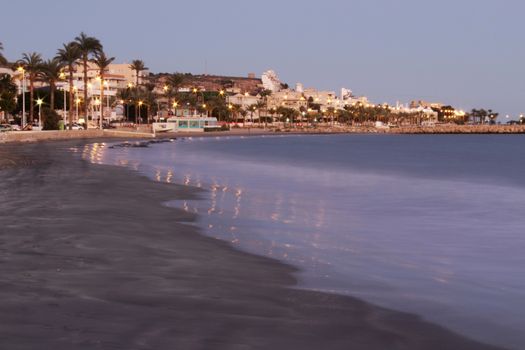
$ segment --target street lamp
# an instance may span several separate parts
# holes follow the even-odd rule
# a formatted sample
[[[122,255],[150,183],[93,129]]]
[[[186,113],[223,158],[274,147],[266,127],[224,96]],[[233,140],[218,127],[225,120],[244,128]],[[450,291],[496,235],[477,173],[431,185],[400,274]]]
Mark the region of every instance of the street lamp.
[[[43,101],[41,98],[38,98],[36,102],[39,108],[39,115],[38,113],[39,119],[39,126],[40,130],[43,130],[42,124],[41,113],[41,108]]]
[[[177,116],[177,109],[178,105],[179,105],[177,101],[174,101],[172,104],[174,111],[174,116]]]
[[[143,104],[143,102],[141,99],[138,103],[139,108],[138,113],[138,124],[140,124],[141,118],[141,108]]]
[[[75,101],[76,103],[76,120],[78,123],[79,115],[79,105],[81,101],[81,99],[77,97]]]
[[[63,88],[64,95],[63,100],[63,115],[64,125],[66,125],[67,121],[67,101],[66,90],[66,86],[64,83]],[[66,76],[64,72],[60,72],[59,77],[61,79],[65,80],[66,78]]]
[[[25,73],[25,69],[21,66],[17,68],[18,71],[22,73],[22,130],[25,126],[26,124],[26,120],[25,101],[25,94],[26,86]]]
[[[92,83],[88,82],[87,86],[88,90],[88,100],[84,101],[85,104],[87,104],[89,100],[89,107],[91,111],[91,119],[93,122],[94,116],[94,107],[93,105],[94,101],[92,97],[93,95],[93,87]],[[86,119],[86,123],[89,119],[89,115],[86,115],[85,117]]]
[[[230,115],[230,118],[233,119],[233,106],[232,104],[228,104],[228,111]]]
[[[95,114],[97,110],[97,108],[98,106],[99,118],[101,117],[100,109],[100,105],[101,103],[100,99],[95,97],[93,103],[94,104],[93,111],[93,115],[92,120],[96,119],[95,118]],[[99,124],[101,127],[101,123],[99,122],[93,124],[95,124],[95,125]]]

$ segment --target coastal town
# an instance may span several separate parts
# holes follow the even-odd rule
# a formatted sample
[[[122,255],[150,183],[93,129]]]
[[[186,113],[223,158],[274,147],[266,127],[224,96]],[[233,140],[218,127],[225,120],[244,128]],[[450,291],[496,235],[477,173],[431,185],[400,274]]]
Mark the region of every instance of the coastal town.
[[[524,188],[525,158],[524,57],[521,22],[525,1],[322,1],[92,1],[85,3],[28,0],[3,2],[0,24],[0,311],[0,350],[185,349],[248,350],[525,350],[525,281]]]
[[[365,96],[356,95],[348,88],[331,91],[305,87],[299,82],[292,86],[280,80],[278,74],[271,69],[259,75],[250,72],[244,77],[221,76],[209,74],[175,73],[152,73],[143,60],[135,59],[128,63],[116,63],[115,57],[107,57],[102,44],[97,38],[81,33],[73,41],[63,44],[55,57],[46,60],[37,52],[24,53],[20,60],[8,60],[0,50],[0,119],[2,131],[125,128],[148,127],[162,131],[170,121],[178,121],[170,131],[191,131],[207,129],[256,128],[272,129],[328,128],[332,131],[353,129],[378,131],[400,128],[414,132],[433,132],[441,125],[459,127],[466,131],[490,130],[487,126],[499,124],[510,125],[525,123],[523,114],[515,117],[501,116],[490,109],[473,109],[467,112],[442,102],[414,100],[407,102],[398,102],[394,105],[374,102]],[[476,128],[465,129],[465,125]]]

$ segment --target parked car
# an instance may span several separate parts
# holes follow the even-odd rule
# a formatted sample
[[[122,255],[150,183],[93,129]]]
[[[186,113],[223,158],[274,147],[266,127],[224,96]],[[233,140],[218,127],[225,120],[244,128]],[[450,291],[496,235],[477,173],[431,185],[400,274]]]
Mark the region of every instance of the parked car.
[[[13,129],[10,124],[0,124],[0,132],[3,132],[12,131]]]
[[[84,127],[82,125],[75,123],[72,126],[72,130],[84,130]]]

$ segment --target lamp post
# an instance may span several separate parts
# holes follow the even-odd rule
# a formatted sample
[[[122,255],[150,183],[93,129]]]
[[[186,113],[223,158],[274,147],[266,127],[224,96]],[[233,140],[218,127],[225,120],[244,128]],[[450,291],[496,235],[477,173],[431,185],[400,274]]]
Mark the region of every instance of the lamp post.
[[[79,105],[81,101],[80,98],[77,97],[75,101],[76,103],[76,120],[78,123],[79,115]]]
[[[39,118],[39,126],[40,130],[43,130],[42,124],[41,113],[41,108],[43,101],[40,97],[36,102],[39,108],[38,116]]]
[[[97,76],[96,79],[99,83],[99,105],[100,103],[99,112],[99,117],[100,115],[99,123],[100,129],[103,129],[103,116],[102,112],[103,106],[104,100],[103,102],[104,84],[104,80],[102,76]]]
[[[66,86],[64,83],[63,87],[63,91],[64,95],[63,100],[63,114],[64,126],[67,125],[67,101],[66,90]],[[61,79],[65,79],[66,77],[65,73],[62,71],[61,73],[60,71],[59,78]]]
[[[26,86],[25,73],[25,69],[21,66],[17,68],[18,71],[22,73],[22,130],[26,125],[26,120],[25,101],[25,94]]]
[[[173,117],[177,117],[177,111],[178,103],[179,102],[175,101],[172,103],[173,111]],[[166,119],[166,122],[169,117],[169,115]]]
[[[66,92],[66,88],[64,85],[63,89],[64,95],[63,109],[63,113],[64,125],[68,124],[67,123],[67,99]]]
[[[208,117],[208,113],[207,106],[204,102],[202,105],[202,107],[205,111],[206,115],[206,117]]]
[[[230,118],[234,119],[233,118],[233,106],[232,104],[228,104],[228,110],[230,114]]]
[[[202,106],[206,105],[205,104],[205,99],[204,92],[199,89],[195,87],[192,89],[192,93],[196,94],[195,95],[195,103],[194,107],[195,107],[194,113],[195,115],[197,111],[198,113],[199,99],[199,92],[202,97],[202,105],[201,103],[202,108],[207,108]],[[199,111],[199,115],[202,116],[202,115]]]
[[[89,100],[89,105],[91,112],[91,120],[93,121],[94,110],[93,103],[94,102],[92,98],[93,93],[92,89],[93,85],[90,83],[87,84],[88,90],[88,100],[84,101],[85,104],[87,104]],[[89,120],[89,116],[87,115],[85,116],[86,120],[86,122],[87,124]]]
[[[94,120],[94,115],[96,111],[96,106],[98,106],[102,103],[101,102],[98,98],[95,98],[94,101],[94,105],[93,118]],[[100,107],[99,110],[99,115],[101,118],[100,113]],[[100,127],[102,126],[100,122]],[[94,125],[96,125],[95,122]]]
[[[140,124],[141,120],[141,108],[143,104],[143,102],[141,99],[138,103],[139,108],[138,111],[138,124]]]

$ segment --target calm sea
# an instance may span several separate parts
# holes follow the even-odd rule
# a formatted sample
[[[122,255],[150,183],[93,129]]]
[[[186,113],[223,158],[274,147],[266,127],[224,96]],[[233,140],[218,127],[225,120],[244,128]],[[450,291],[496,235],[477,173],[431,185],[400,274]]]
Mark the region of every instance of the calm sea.
[[[83,155],[95,162],[124,165],[140,171],[155,180],[201,187],[208,190],[201,201],[175,201],[167,204],[200,214],[199,224],[208,235],[227,240],[241,249],[276,258],[300,267],[300,287],[351,295],[391,308],[416,313],[427,319],[478,340],[518,349],[525,348],[525,160],[525,135],[342,135],[338,136],[286,136],[183,139],[144,148],[110,148],[105,145],[87,146]]]

